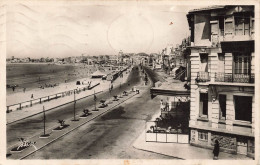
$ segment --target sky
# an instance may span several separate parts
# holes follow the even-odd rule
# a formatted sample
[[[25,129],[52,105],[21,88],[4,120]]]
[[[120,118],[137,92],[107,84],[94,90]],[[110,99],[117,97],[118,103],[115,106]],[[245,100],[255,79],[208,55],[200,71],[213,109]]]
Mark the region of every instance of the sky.
[[[52,58],[59,57],[64,57],[86,55],[116,55],[121,50],[125,53],[137,53],[141,52],[150,53],[157,53],[170,44],[175,45],[181,43],[182,39],[189,35],[188,24],[186,16],[187,12],[191,9],[198,8],[197,6],[151,5],[143,3],[132,2],[125,4],[105,4],[101,5],[93,4],[79,4],[61,3],[53,5],[48,3],[39,3],[31,4],[23,2],[19,3],[8,4],[6,8],[6,26],[7,58],[12,56],[19,57],[29,57],[33,58],[48,57]]]

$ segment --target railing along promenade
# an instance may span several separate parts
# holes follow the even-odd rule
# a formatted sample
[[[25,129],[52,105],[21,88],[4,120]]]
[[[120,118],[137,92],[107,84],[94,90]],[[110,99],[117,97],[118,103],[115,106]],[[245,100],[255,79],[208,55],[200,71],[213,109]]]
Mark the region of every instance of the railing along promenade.
[[[51,100],[56,99],[67,96],[69,96],[75,92],[76,95],[76,93],[78,94],[83,91],[88,90],[90,90],[95,87],[99,85],[101,83],[97,83],[92,86],[87,86],[80,88],[78,88],[62,92],[61,92],[54,94],[46,96],[40,97],[41,98],[31,99],[31,100],[18,103],[6,106],[7,108],[6,112],[8,113],[14,110],[21,110],[23,108],[27,107],[31,107],[36,104],[41,104],[42,102],[46,102]]]

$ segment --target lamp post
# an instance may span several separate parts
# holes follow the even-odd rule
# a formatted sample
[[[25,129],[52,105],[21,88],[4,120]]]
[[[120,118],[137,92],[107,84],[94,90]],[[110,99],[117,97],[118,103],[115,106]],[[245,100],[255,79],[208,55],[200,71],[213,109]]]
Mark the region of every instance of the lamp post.
[[[47,134],[46,133],[46,127],[45,129],[46,125],[46,122],[45,109],[43,105],[43,119],[44,131],[43,135],[40,136],[40,138],[47,138],[51,135]]]
[[[94,95],[95,107],[94,111],[97,111],[96,104],[97,96],[96,98],[95,89],[94,91]]]
[[[77,89],[74,89],[74,119],[71,121],[78,121],[80,120],[76,119],[76,111],[75,113],[76,107],[76,101],[75,90]]]
[[[112,80],[109,87],[109,96],[111,99],[111,94],[113,86],[112,85]],[[113,102],[111,100],[107,103],[109,104],[112,104]]]

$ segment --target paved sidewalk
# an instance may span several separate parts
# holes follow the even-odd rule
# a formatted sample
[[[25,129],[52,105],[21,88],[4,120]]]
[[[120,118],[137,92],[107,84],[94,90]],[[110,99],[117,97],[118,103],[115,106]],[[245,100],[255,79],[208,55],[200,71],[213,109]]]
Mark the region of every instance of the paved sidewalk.
[[[22,110],[16,110],[9,113],[7,113],[6,117],[7,123],[10,123],[15,121],[20,120],[29,116],[40,113],[43,111],[43,106],[44,106],[46,110],[59,106],[63,105],[74,100],[74,96],[72,93],[71,95],[62,97],[45,102],[39,103],[30,107],[30,106],[22,108]],[[95,90],[95,93],[102,92],[108,90],[110,86],[110,82],[105,80],[97,79],[92,79],[90,80],[94,83],[92,84],[100,82],[99,83],[101,84],[97,86],[90,90],[81,91],[79,94],[76,94],[76,99],[78,99],[91,95],[93,95]],[[80,87],[75,85],[75,82],[73,82],[69,84],[63,84],[58,88],[52,91],[47,90],[39,91],[38,92],[37,96],[41,97],[57,93],[62,91],[66,91],[70,89],[76,89],[77,87],[81,88],[85,85],[80,85]],[[126,82],[129,75],[129,70],[127,75],[126,72],[123,72],[123,78],[118,77],[113,83],[114,88],[115,87]],[[18,97],[24,98],[23,94],[25,93],[19,93],[17,97],[20,98]],[[68,88],[66,87],[70,85],[72,85]]]
[[[145,142],[145,132],[143,132],[136,140],[133,144],[133,147],[140,150],[148,151],[161,154],[170,156],[181,159],[207,159],[211,160],[213,159],[212,150],[196,147],[189,144],[169,143],[148,142]],[[219,156],[219,160],[229,160],[227,159],[234,160],[254,160],[244,155],[239,155],[241,154],[236,155],[223,152],[220,152]]]

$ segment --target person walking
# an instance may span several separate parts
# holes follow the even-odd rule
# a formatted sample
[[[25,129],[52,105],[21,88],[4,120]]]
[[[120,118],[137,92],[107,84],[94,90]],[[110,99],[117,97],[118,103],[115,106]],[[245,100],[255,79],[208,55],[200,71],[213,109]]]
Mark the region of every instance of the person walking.
[[[215,141],[213,152],[214,155],[213,160],[218,160],[219,150],[219,142],[220,141],[216,140]]]
[[[26,89],[24,86],[23,91],[25,94]]]
[[[31,96],[31,99],[33,99],[34,95],[33,97],[33,93]]]
[[[163,105],[163,100],[160,100],[160,108],[162,112],[164,108]]]

